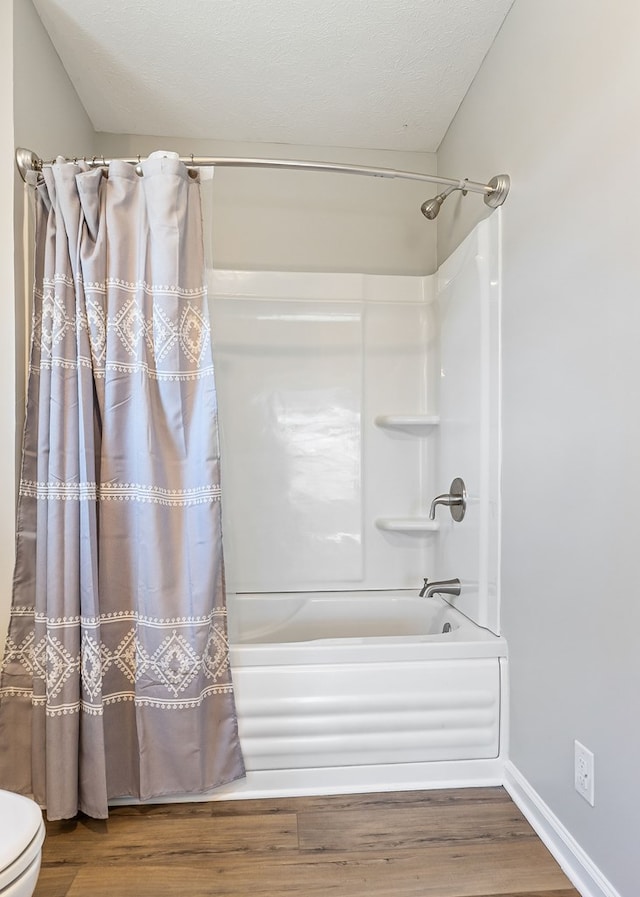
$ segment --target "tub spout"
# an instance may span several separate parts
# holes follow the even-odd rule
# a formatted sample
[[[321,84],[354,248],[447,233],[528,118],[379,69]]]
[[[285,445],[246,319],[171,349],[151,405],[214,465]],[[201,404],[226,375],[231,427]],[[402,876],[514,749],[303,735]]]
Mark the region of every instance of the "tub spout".
[[[423,586],[419,593],[419,596],[429,598],[436,594],[447,594],[457,596],[461,594],[461,581],[457,578],[447,580],[430,582],[425,577]]]

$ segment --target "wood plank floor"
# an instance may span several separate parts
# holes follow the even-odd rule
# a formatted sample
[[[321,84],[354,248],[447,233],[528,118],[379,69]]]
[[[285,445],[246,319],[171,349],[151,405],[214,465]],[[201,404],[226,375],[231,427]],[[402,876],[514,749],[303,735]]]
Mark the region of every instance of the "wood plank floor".
[[[580,897],[502,788],[484,788],[269,800],[157,805],[114,809],[108,821],[96,821],[81,817],[73,821],[49,823],[36,897],[243,897],[322,897],[565,897]]]

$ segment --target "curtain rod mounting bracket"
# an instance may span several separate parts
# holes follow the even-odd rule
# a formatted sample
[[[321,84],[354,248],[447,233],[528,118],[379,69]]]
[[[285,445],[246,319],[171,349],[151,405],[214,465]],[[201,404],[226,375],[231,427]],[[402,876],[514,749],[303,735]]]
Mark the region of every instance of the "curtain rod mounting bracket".
[[[510,186],[510,177],[505,174],[494,176],[487,184],[492,188],[491,192],[484,196],[484,203],[491,208],[496,208],[502,205],[505,201],[509,192]]]
[[[17,166],[23,181],[26,181],[26,176],[28,171],[42,171],[42,159],[37,154],[30,150],[18,147],[15,154]]]

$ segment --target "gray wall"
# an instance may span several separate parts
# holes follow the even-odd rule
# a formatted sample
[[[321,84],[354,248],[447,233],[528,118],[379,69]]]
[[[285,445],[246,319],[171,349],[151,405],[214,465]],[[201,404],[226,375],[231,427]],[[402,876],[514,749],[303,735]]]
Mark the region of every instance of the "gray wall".
[[[67,155],[93,154],[94,131],[90,121],[30,0],[13,0],[14,14],[14,123],[16,144],[35,150],[42,158],[50,158],[58,154]]]
[[[638,773],[640,656],[640,584],[638,507],[640,503],[640,350],[640,277],[634,183],[640,157],[640,53],[640,6],[633,0],[607,4],[597,0],[517,0],[449,130],[438,154],[439,170],[471,172],[478,178],[506,171],[513,177],[512,193],[503,209],[503,479],[502,600],[504,631],[509,641],[511,678],[511,760],[623,897],[636,897],[640,883],[639,835],[640,777]],[[444,207],[439,224],[439,253],[443,259],[471,228],[481,208],[467,199]],[[573,741],[577,738],[595,753],[595,807],[591,808],[573,789]]]
[[[218,168],[213,181],[214,214],[211,224],[215,267],[246,270],[274,270],[395,274],[423,274],[435,271],[436,225],[423,217],[419,205],[438,190],[428,183],[323,173]],[[372,150],[241,143],[156,137],[99,134],[95,135],[100,154],[132,157],[159,149],[175,150],[182,154],[236,156],[313,160],[410,170],[430,174],[436,171],[436,155]]]

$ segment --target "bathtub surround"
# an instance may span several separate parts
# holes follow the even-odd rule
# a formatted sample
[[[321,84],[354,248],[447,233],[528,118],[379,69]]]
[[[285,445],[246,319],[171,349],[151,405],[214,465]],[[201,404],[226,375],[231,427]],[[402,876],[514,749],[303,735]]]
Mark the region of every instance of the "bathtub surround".
[[[412,536],[383,531],[375,523],[381,517],[426,516],[427,500],[422,484],[434,462],[434,426],[410,433],[376,424],[376,416],[389,411],[428,412],[435,398],[435,354],[436,340],[432,279],[365,275],[227,271],[215,269],[207,272],[220,411],[225,547],[230,592],[249,592],[338,589],[411,588],[433,567],[435,532]]]
[[[220,521],[217,416],[202,250],[199,185],[176,159],[149,157],[139,178],[129,165],[111,164],[108,181],[100,171],[85,171],[82,164],[60,163],[47,172],[37,194],[37,239],[33,334],[23,466],[20,486],[14,600],[1,683],[0,728],[2,785],[34,795],[53,819],[74,817],[79,810],[98,819],[106,816],[108,799],[125,794],[142,799],[163,794],[201,792],[244,775],[229,668]]]
[[[423,277],[283,272],[207,271],[220,411],[224,526],[228,584],[231,592],[265,592],[388,589],[420,589],[424,579],[462,579],[462,594],[449,600],[477,623],[499,633],[498,554],[498,436],[499,392],[500,228],[498,211],[474,230],[436,275]],[[456,475],[463,475],[468,489],[467,515],[457,524],[448,513],[429,520],[430,503]]]
[[[469,489],[464,519],[460,524],[447,513],[439,512],[439,544],[432,579],[460,578],[463,584],[461,597],[448,600],[478,623],[500,633],[500,410],[501,394],[500,347],[502,212],[497,212],[478,225],[438,268],[436,282],[439,363],[438,376],[438,404],[439,414],[437,467],[438,491],[446,489],[461,475]]]

